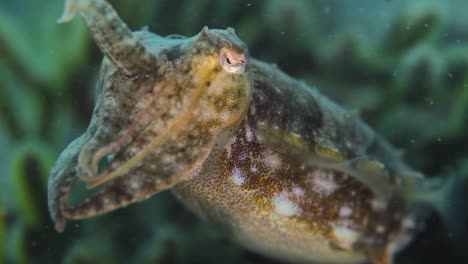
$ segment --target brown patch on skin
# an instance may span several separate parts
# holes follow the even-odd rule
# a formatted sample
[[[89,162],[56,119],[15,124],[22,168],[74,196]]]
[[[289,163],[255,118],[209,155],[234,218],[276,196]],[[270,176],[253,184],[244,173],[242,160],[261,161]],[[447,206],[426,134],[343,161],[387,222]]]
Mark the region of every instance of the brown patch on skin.
[[[358,247],[354,248],[366,255],[373,254],[373,251],[380,251],[401,231],[401,218],[394,219],[395,212],[405,216],[405,210],[400,204],[396,203],[390,206],[389,210],[377,212],[372,208],[371,202],[374,197],[371,191],[361,183],[350,176],[340,172],[318,168],[301,163],[299,159],[295,159],[288,156],[288,150],[278,150],[272,151],[281,158],[281,166],[273,169],[264,162],[265,155],[273,152],[256,138],[247,140],[246,129],[246,122],[244,122],[235,135],[236,140],[230,147],[230,155],[225,151],[222,155],[221,160],[214,172],[217,175],[225,175],[225,181],[229,181],[235,168],[243,174],[243,182],[239,186],[240,191],[250,193],[254,199],[256,206],[265,212],[275,212],[272,202],[275,196],[283,192],[289,193],[288,200],[302,210],[300,214],[289,216],[289,221],[306,223],[309,227],[311,234],[317,233],[324,235],[333,244],[339,246],[333,232],[333,226],[340,226],[355,231],[359,236],[358,243],[366,245],[366,251],[362,250]],[[323,195],[314,191],[309,178],[317,175],[321,171],[333,175],[333,180],[337,187],[333,192],[327,195]],[[344,213],[339,210],[344,206],[353,211]],[[298,195],[294,194],[294,188],[299,188],[303,191]],[[378,226],[385,227],[384,231],[377,232]],[[255,170],[251,171],[253,165]]]

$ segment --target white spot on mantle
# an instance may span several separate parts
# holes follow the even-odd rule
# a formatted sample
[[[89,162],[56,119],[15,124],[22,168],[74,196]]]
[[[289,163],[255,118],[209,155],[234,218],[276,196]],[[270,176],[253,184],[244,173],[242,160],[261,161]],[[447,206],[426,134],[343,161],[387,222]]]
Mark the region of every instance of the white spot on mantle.
[[[310,182],[312,190],[316,192],[320,196],[328,196],[335,192],[339,187],[334,178],[334,177],[333,173],[329,172],[322,171],[318,170],[320,171],[316,171],[308,176],[308,181]]]
[[[252,165],[250,170],[255,173],[258,171],[256,164],[254,164]]]
[[[379,224],[378,226],[377,224],[376,231],[377,233],[381,234],[385,232],[385,228],[384,226]]]
[[[356,231],[344,226],[334,226],[333,229],[333,235],[334,235],[336,239],[336,243],[341,247],[345,249],[352,249],[353,244],[359,239],[359,235]]]
[[[281,167],[282,163],[281,157],[276,153],[268,151],[269,152],[265,153],[265,157],[263,158],[263,162],[272,169],[275,170]]]
[[[348,217],[352,215],[353,209],[350,207],[346,205],[344,205],[340,208],[339,212],[339,216],[342,217]]]
[[[288,193],[283,191],[279,194],[275,195],[272,201],[276,213],[280,215],[290,217],[290,216],[299,215],[302,211],[294,202],[290,200]]]
[[[250,127],[247,125],[246,124],[245,129],[246,140],[249,142],[253,141],[254,137],[253,132],[252,132]]]
[[[230,138],[226,145],[226,150],[228,159],[229,158],[231,158],[232,152],[232,143],[233,145],[236,141],[236,136],[234,136]]]
[[[234,182],[236,185],[240,185],[244,184],[245,180],[245,176],[242,172],[240,168],[236,167],[234,167],[232,171],[232,178]]]
[[[304,195],[305,194],[303,189],[299,187],[294,187],[292,190],[293,194],[294,194],[299,197],[303,197]]]

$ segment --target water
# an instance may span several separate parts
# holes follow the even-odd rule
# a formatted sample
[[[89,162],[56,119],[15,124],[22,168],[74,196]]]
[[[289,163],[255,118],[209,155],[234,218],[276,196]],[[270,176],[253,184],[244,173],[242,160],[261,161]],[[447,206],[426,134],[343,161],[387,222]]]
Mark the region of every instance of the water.
[[[275,64],[290,75],[303,80],[363,119],[403,152],[406,161],[429,177],[449,177],[453,175],[468,175],[468,139],[466,135],[468,107],[468,21],[465,17],[468,2],[461,0],[439,1],[368,0],[352,1],[186,1],[152,0],[130,1],[118,0],[111,3],[129,27],[136,30],[145,26],[161,35],[177,34],[192,36],[198,33],[204,25],[214,28],[234,27],[238,35],[248,46],[253,57]],[[0,2],[0,213],[0,263],[127,263],[282,263],[243,249],[212,224],[200,220],[166,192],[145,201],[90,220],[69,222],[66,231],[60,235],[55,231],[47,207],[47,178],[54,161],[65,147],[86,129],[93,110],[95,86],[102,56],[81,19],[61,25],[55,23],[63,7],[61,0],[39,4],[34,0],[8,1]],[[397,254],[396,263],[468,263],[464,237],[467,233],[466,220],[456,229],[447,229],[437,214],[426,220],[426,226],[409,246]],[[464,219],[468,208],[462,204],[453,204],[456,218]],[[464,181],[458,188],[467,187]]]

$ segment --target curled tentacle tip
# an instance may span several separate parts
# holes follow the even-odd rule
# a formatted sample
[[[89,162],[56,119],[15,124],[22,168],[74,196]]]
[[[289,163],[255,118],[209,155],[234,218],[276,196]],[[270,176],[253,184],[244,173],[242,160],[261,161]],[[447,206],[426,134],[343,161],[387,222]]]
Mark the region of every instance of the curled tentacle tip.
[[[76,16],[77,12],[77,6],[74,0],[65,0],[65,5],[63,13],[62,13],[61,17],[56,20],[57,23],[65,23],[70,21]]]
[[[56,208],[52,210],[51,215],[52,219],[54,223],[54,227],[55,229],[58,233],[62,233],[65,229],[66,225],[66,220],[63,214],[63,208],[61,209]]]
[[[65,219],[61,218],[63,219],[56,219],[55,222],[55,226],[54,226],[56,231],[60,233],[62,233],[64,231],[66,224],[66,223]]]
[[[51,219],[54,225],[54,229],[61,234],[64,230],[66,225],[66,220],[63,214],[63,210],[59,204],[61,204],[60,199],[61,198],[57,199],[55,194],[55,197],[49,197],[49,203],[50,213]],[[50,202],[50,199],[53,199],[53,202]]]
[[[71,15],[64,12],[61,17],[60,17],[55,21],[60,24],[68,22],[72,19],[74,15]]]

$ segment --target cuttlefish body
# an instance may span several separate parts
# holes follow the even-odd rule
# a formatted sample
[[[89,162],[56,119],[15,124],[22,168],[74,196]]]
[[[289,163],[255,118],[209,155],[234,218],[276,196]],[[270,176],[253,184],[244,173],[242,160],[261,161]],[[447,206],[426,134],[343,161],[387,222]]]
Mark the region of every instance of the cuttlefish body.
[[[275,67],[250,58],[246,46],[235,34],[233,29],[211,30],[205,27],[199,34],[191,38],[162,37],[147,31],[131,32],[105,0],[68,0],[61,21],[67,21],[77,14],[83,17],[105,57],[101,69],[95,108],[90,125],[86,132],[68,146],[60,156],[51,172],[49,184],[49,207],[58,231],[65,229],[65,219],[82,219],[98,215],[145,199],[166,189],[171,189],[180,200],[201,217],[215,223],[226,230],[244,246],[265,255],[294,262],[358,263],[362,262],[391,263],[393,254],[410,240],[424,214],[423,203],[431,200],[431,195],[423,194],[430,188],[427,180],[404,164],[395,150],[364,123],[307,85],[288,76]],[[85,182],[89,188],[102,187],[81,203],[70,205],[66,200],[78,181]]]

